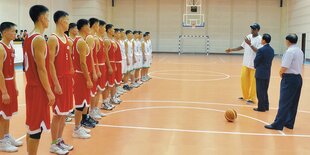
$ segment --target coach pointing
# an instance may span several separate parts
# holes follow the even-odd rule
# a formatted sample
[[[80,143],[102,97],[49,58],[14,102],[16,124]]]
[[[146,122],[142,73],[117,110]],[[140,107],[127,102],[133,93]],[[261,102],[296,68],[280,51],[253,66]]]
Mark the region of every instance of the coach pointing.
[[[241,84],[242,92],[243,96],[239,98],[239,99],[248,101],[246,102],[249,103],[254,103],[256,100],[256,87],[255,76],[254,61],[256,54],[257,50],[261,47],[261,42],[262,38],[258,33],[260,30],[260,25],[256,23],[255,23],[249,27],[251,27],[251,34],[248,35],[245,39],[241,46],[240,46],[236,48],[230,48],[225,51],[228,53],[235,51],[239,51],[244,49],[243,63],[241,75]]]

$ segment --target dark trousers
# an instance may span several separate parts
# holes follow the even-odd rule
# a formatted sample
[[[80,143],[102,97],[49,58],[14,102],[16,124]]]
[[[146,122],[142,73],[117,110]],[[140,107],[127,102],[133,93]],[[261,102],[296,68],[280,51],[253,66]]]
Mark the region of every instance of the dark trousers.
[[[258,101],[258,109],[261,110],[269,110],[269,106],[268,91],[270,79],[262,79],[256,78],[256,89]]]
[[[301,92],[302,84],[302,79],[301,75],[287,74],[283,74],[282,80],[281,81],[280,92],[280,96],[279,107],[277,115],[273,124],[271,125],[278,129],[283,129],[284,125],[286,127],[293,128],[294,126],[296,116],[298,107],[298,104]]]

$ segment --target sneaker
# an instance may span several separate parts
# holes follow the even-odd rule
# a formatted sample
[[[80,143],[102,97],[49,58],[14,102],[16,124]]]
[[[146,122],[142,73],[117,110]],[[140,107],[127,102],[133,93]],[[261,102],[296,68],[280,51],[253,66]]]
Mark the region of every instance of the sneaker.
[[[23,142],[21,141],[17,141],[10,135],[9,135],[5,137],[5,140],[10,142],[10,144],[16,147],[19,147],[23,145]]]
[[[68,117],[73,118],[75,117],[75,111],[74,110],[68,114]]]
[[[117,106],[113,105],[109,102],[106,104],[113,109]]]
[[[102,103],[101,108],[102,109],[110,111],[114,109],[110,106],[109,105],[108,103]]]
[[[247,104],[254,104],[254,101],[250,100],[247,100]]]
[[[9,141],[5,140],[0,140],[0,152],[17,152],[18,150],[19,149],[15,146],[11,145],[11,143]]]
[[[144,84],[143,83],[143,82],[139,80],[139,81],[136,82],[140,85]]]
[[[72,136],[75,138],[83,139],[87,139],[91,137],[91,135],[87,133],[80,127],[78,130],[74,130]]]
[[[121,103],[116,99],[118,98],[113,97],[113,99],[111,99],[111,104],[114,104],[119,105]]]
[[[101,116],[94,110],[96,109],[94,109],[90,111],[90,117],[94,118],[95,119],[101,119]]]
[[[82,126],[89,129],[95,128],[95,125],[92,123],[88,121],[84,120],[82,120],[81,123]]]
[[[146,77],[145,76],[141,78],[142,83],[143,82],[147,82],[148,81]]]
[[[118,97],[114,98],[120,103],[123,101]]]
[[[65,121],[67,122],[71,122],[72,120],[72,118],[68,117],[67,116]]]
[[[128,91],[123,88],[123,87],[119,87],[119,91],[123,94],[127,92]]]
[[[139,84],[135,82],[135,84],[134,82],[131,86],[134,88],[138,88],[139,86]]]
[[[102,113],[98,107],[97,107],[94,109],[96,113],[102,117],[105,117],[107,115],[103,113]]]
[[[95,125],[99,123],[100,122],[96,120],[90,116],[89,115],[86,119],[86,121],[87,121]]]
[[[63,148],[59,145],[56,144],[52,144],[50,148],[50,152],[53,153],[57,154],[58,155],[65,155],[69,153],[68,150],[67,150]]]
[[[91,130],[86,128],[82,126],[80,127],[82,131],[83,130],[85,133],[90,134],[91,132]]]
[[[68,151],[72,151],[74,147],[71,145],[65,143],[63,139],[60,139],[60,142],[57,144],[59,145],[63,148]]]

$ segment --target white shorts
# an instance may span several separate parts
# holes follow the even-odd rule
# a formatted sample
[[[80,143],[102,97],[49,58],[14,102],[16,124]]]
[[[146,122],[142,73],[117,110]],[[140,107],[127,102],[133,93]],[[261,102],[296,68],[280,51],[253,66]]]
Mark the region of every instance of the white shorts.
[[[132,57],[128,57],[129,65],[125,64],[127,65],[126,70],[127,68],[127,72],[129,72],[133,71],[133,57],[131,56]]]
[[[126,59],[122,59],[122,74],[128,73],[127,72],[127,67],[128,69],[127,64],[127,63]]]
[[[142,67],[145,68],[150,68],[151,62],[151,55],[146,55],[146,61],[143,61],[143,63]]]
[[[142,68],[142,55],[136,55],[136,63],[134,65],[134,70],[137,70]]]

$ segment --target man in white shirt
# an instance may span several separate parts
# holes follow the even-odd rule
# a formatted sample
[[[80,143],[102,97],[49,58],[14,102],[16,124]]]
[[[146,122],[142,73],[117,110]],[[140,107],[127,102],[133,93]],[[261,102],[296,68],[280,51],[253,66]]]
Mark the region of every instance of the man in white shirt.
[[[256,85],[255,76],[254,61],[256,54],[257,50],[262,46],[261,43],[262,38],[258,33],[260,30],[260,25],[256,23],[255,23],[249,27],[251,27],[251,34],[248,35],[240,46],[236,48],[230,48],[225,51],[228,53],[235,51],[239,51],[244,49],[243,63],[241,75],[241,84],[242,92],[243,96],[239,98],[239,99],[248,101],[247,102],[247,103],[252,104],[256,101]]]
[[[274,122],[270,125],[266,125],[265,128],[269,129],[278,130],[283,130],[283,126],[289,129],[293,129],[294,127],[298,106],[303,81],[301,75],[303,66],[304,56],[302,50],[296,45],[298,38],[296,34],[289,34],[286,38],[286,43],[288,48],[282,59],[282,63],[281,68],[279,73],[281,78],[280,95],[279,107],[277,115]]]

